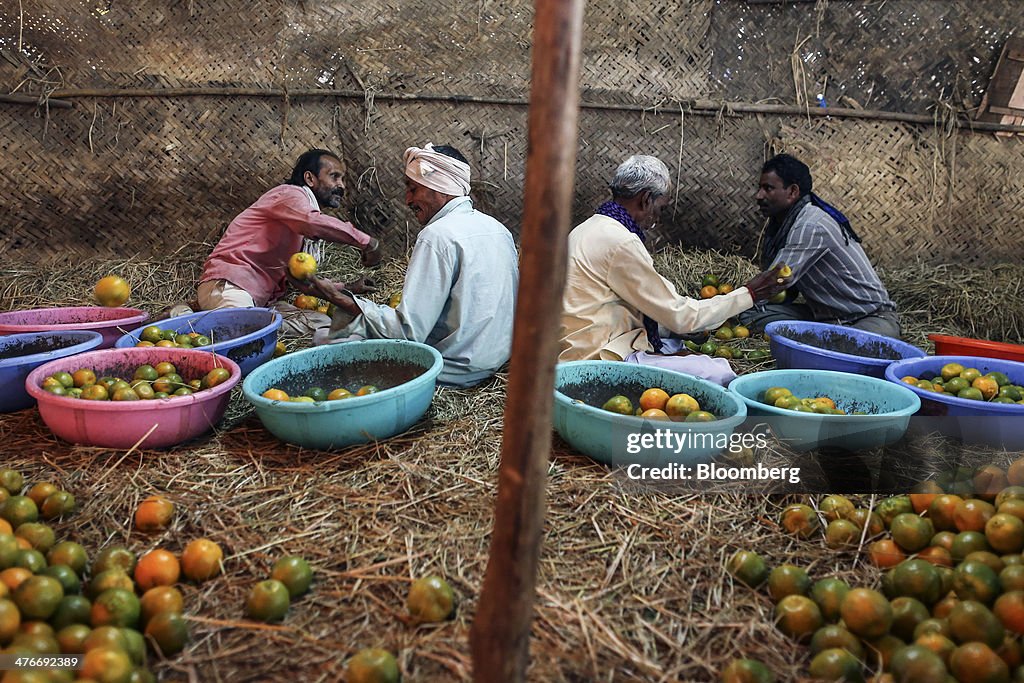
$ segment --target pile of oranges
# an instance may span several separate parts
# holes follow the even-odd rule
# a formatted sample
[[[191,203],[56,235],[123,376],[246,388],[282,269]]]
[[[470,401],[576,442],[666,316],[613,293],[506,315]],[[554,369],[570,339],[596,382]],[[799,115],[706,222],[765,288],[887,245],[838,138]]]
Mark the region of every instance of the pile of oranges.
[[[148,400],[190,395],[201,390],[212,388],[228,380],[231,373],[227,368],[218,367],[211,370],[201,377],[187,380],[182,377],[174,364],[164,361],[154,365],[144,364],[137,367],[130,380],[106,375],[98,378],[95,368],[79,368],[72,373],[62,372],[53,373],[42,380],[41,388],[53,394],[87,400],[102,400],[125,401]]]
[[[645,390],[639,398],[638,407],[634,409],[632,400],[621,394],[613,396],[602,405],[602,410],[627,415],[633,415],[653,419],[670,419],[676,421],[703,422],[712,421],[717,418],[713,413],[703,410],[697,400],[691,395],[684,393],[670,395],[661,388],[653,387]]]
[[[837,407],[835,401],[826,395],[822,395],[811,398],[802,398],[795,396],[789,388],[783,387],[770,387],[760,395],[759,400],[768,405],[797,412],[806,412],[835,415],[845,415],[846,411]]]
[[[155,325],[151,325],[144,328],[141,332],[136,347],[158,347],[181,348],[191,348],[209,346],[212,342],[211,336],[193,331],[188,333],[180,332],[170,329],[163,329]]]
[[[900,379],[904,382],[930,392],[944,393],[964,399],[997,403],[1011,403],[1024,404],[1024,386],[1012,383],[1005,373],[997,371],[990,372],[983,375],[977,368],[965,368],[960,363],[952,362],[942,366],[939,375],[918,377],[906,376]]]
[[[704,299],[708,299],[718,295],[723,295],[731,293],[735,289],[734,285],[727,283],[721,283],[717,275],[710,274],[703,276],[699,293],[700,298]]]
[[[770,570],[760,555],[744,549],[731,556],[726,569],[736,580],[758,590],[764,585],[775,606],[775,625],[790,638],[810,645],[810,677],[822,680],[864,680],[867,669],[875,670],[875,680],[910,681],[915,683],[1023,680],[1024,674],[1024,553],[1024,461],[1021,457],[1005,470],[993,464],[975,470],[957,469],[915,486],[912,493],[887,498],[870,508],[860,507],[843,495],[822,497],[815,508],[800,502],[784,508],[778,522],[791,535],[812,541],[822,535],[828,548],[850,550],[864,547],[867,558],[883,572],[878,589],[852,586],[832,575],[813,581],[807,570],[787,563]],[[722,681],[772,680],[770,671],[753,660],[736,660],[722,674]],[[759,677],[740,678],[755,671]]]
[[[0,646],[4,654],[60,659],[60,655],[83,655],[82,668],[74,673],[83,680],[155,682],[156,678],[146,666],[147,647],[162,658],[182,652],[190,638],[184,598],[177,585],[180,581],[205,582],[223,573],[224,552],[218,544],[207,538],[193,538],[179,554],[159,545],[140,555],[126,546],[112,545],[100,549],[90,560],[91,551],[75,541],[58,538],[54,528],[37,520],[65,518],[74,511],[75,498],[49,481],[27,486],[23,476],[13,469],[0,470]],[[314,573],[302,557],[286,556],[275,563],[269,580],[256,584],[245,606],[246,615],[264,622],[282,619],[291,602],[309,590]],[[152,495],[141,501],[134,511],[135,530],[144,534],[163,534],[173,523],[176,505],[162,495]],[[71,680],[70,671],[56,670],[44,674],[39,680],[61,680]]]
[[[286,392],[278,388],[272,387],[262,393],[263,398],[276,401],[299,402],[315,402],[341,400],[357,396],[363,396],[378,392],[379,388],[371,383],[360,387],[354,392],[342,387],[328,391],[320,387],[312,387],[304,391],[302,395],[292,397]]]

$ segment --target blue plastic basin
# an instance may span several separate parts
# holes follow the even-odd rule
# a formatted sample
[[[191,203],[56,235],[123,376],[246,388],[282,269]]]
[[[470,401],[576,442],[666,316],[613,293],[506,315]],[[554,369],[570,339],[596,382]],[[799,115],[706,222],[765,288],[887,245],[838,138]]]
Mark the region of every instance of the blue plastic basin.
[[[905,434],[911,418],[919,409],[921,402],[915,393],[901,386],[877,378],[834,371],[807,369],[789,369],[758,372],[740,376],[730,383],[729,390],[741,397],[752,417],[763,417],[778,438],[798,451],[822,447],[842,448],[848,450],[866,450],[895,442]],[[786,387],[799,398],[830,397],[847,415],[833,415],[797,412],[765,404],[760,400],[764,392],[771,387]],[[869,413],[865,415],[852,415],[856,410]]]
[[[71,356],[95,349],[103,343],[102,333],[91,331],[60,332],[42,332],[18,334],[0,337],[0,385],[7,389],[0,397],[0,412],[4,413],[32,407],[37,401],[25,391],[25,381],[32,370],[50,361]]]
[[[911,359],[893,363],[886,371],[886,379],[915,393],[921,400],[920,416],[927,418],[926,425],[942,433],[959,438],[968,443],[982,443],[1014,450],[1024,450],[1024,405],[996,403],[959,398],[950,394],[931,392],[902,382],[900,378],[910,375],[917,378],[938,376],[943,366],[949,363],[959,363],[965,368],[976,368],[983,374],[996,371],[1004,373],[1014,385],[1024,385],[1024,363],[1000,359],[966,356],[931,356],[919,359]]]
[[[555,376],[554,429],[577,451],[605,464],[622,466],[637,462],[654,466],[675,463],[690,465],[709,462],[721,453],[730,436],[746,418],[746,407],[737,397],[716,384],[691,376],[660,368],[615,361],[574,361],[557,364]],[[694,397],[703,409],[713,413],[718,419],[711,422],[690,422],[644,418],[610,412],[600,408],[609,398],[619,394],[627,396],[635,406],[644,390],[657,386],[670,394],[686,393]],[[641,447],[643,435],[654,435],[659,430],[667,430],[685,439],[682,450],[667,443],[662,447]]]
[[[883,378],[886,368],[896,360],[926,356],[924,351],[912,345],[893,338],[844,326],[804,321],[775,321],[765,326],[765,333],[769,335],[771,352],[778,369],[816,369],[837,371]]]
[[[277,334],[283,320],[281,313],[265,308],[235,308],[210,311],[203,311],[158,321],[152,324],[164,330],[170,329],[178,333],[196,332],[210,337],[212,345],[197,348],[211,351],[229,358],[239,365],[243,377],[259,366],[272,358],[277,339]],[[115,344],[116,348],[136,347],[146,326],[142,326],[121,337]]]
[[[243,391],[268,431],[283,441],[308,448],[331,449],[388,438],[405,431],[421,418],[429,407],[443,363],[440,353],[432,347],[414,342],[398,340],[368,340],[324,345],[288,354],[260,366],[244,380]],[[270,400],[261,395],[270,388],[282,389],[291,397],[299,396],[312,387],[319,387],[329,392],[340,387],[354,391],[366,384],[372,384],[380,390],[376,393],[339,400],[306,403]]]

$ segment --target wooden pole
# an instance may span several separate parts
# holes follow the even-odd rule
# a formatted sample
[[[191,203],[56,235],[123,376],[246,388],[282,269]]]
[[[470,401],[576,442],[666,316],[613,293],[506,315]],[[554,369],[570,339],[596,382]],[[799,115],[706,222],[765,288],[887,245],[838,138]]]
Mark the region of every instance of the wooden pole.
[[[581,102],[578,107],[588,110],[640,112],[678,116],[680,106],[689,114],[707,116],[751,114],[790,115],[903,122],[932,126],[946,123],[932,115],[850,108],[769,104],[703,99],[668,100],[658,105]],[[193,87],[189,88],[134,88],[60,89],[50,95],[66,99],[83,98],[119,98],[234,97],[287,98],[291,100],[310,98],[325,98],[365,100],[366,92],[359,90],[305,89],[286,91],[274,88]],[[529,102],[516,98],[502,98],[456,94],[404,93],[379,92],[374,95],[374,101],[421,102],[515,106],[525,106]],[[960,116],[952,122],[957,128],[977,132],[1024,132],[1024,126],[978,121]],[[71,107],[70,102],[55,106]]]
[[[506,405],[496,508],[488,564],[471,636],[474,676],[476,683],[511,683],[525,680],[537,568],[542,534],[547,464],[551,445],[554,376],[563,289],[565,281],[567,236],[570,229],[577,145],[578,85],[584,0],[536,0],[522,239],[521,271]]]

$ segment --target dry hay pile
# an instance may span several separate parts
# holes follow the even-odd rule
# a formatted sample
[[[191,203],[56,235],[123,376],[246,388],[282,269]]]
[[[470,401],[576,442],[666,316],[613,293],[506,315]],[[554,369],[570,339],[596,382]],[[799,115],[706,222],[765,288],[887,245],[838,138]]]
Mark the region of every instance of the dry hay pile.
[[[215,435],[166,451],[117,452],[68,445],[53,438],[33,410],[0,416],[0,438],[6,445],[2,466],[20,468],[28,481],[51,480],[77,495],[79,511],[57,525],[58,535],[95,548],[123,543],[140,552],[159,546],[179,552],[190,539],[206,535],[225,548],[225,574],[205,584],[183,586],[193,639],[184,653],[153,665],[163,680],[223,681],[338,680],[346,658],[361,647],[384,647],[397,654],[407,681],[469,680],[469,632],[486,564],[501,440],[505,377],[501,376],[474,390],[440,389],[425,420],[399,438],[333,453],[309,451],[280,443],[266,432],[235,390],[231,411]],[[622,486],[607,469],[571,452],[556,439],[548,480],[548,509],[531,646],[530,681],[708,681],[736,656],[759,658],[783,680],[796,679],[806,667],[807,655],[773,628],[769,598],[732,582],[723,569],[726,559],[739,548],[756,549],[772,566],[788,562],[806,568],[814,579],[833,574],[859,585],[877,585],[878,574],[858,553],[827,550],[820,539],[802,542],[780,532],[778,511],[801,496],[668,494]],[[0,309],[88,303],[92,283],[112,270],[128,277],[135,287],[132,302],[152,311],[191,295],[205,248],[203,244],[161,259],[4,270]],[[313,591],[292,606],[283,624],[263,625],[242,618],[247,591],[284,554],[302,554],[316,567]],[[405,594],[411,579],[430,573],[445,575],[461,600],[454,622],[413,628],[403,621]],[[659,266],[689,292],[706,271],[740,282],[755,269],[739,257],[671,251],[659,254]],[[141,534],[130,527],[136,502],[155,492],[171,497],[179,511],[171,529],[159,536]],[[329,253],[324,269],[339,280],[358,274],[353,255],[342,251]],[[401,262],[376,272],[382,301],[401,282]],[[949,325],[927,331],[966,332],[922,300],[928,319]],[[1021,312],[1003,301],[1002,318],[1020,322]],[[906,284],[894,289],[901,303],[911,301]],[[983,330],[981,323],[968,317],[962,322]]]

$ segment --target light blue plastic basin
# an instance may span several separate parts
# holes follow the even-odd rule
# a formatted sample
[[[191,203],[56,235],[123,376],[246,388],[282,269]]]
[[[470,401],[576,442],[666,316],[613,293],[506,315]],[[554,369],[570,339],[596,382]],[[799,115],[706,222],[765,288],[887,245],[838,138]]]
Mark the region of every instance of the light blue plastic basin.
[[[884,377],[885,369],[896,360],[926,356],[924,351],[908,343],[889,337],[844,326],[813,322],[797,321],[775,321],[765,326],[765,333],[769,335],[771,352],[778,369],[812,369],[831,370],[880,378]]]
[[[758,372],[740,376],[730,383],[729,390],[736,393],[745,402],[750,416],[764,418],[778,438],[797,450],[808,450],[821,447],[840,448],[847,450],[865,450],[893,443],[905,434],[912,416],[918,411],[921,401],[915,393],[904,387],[877,378],[834,371],[807,369],[788,369]],[[760,399],[765,390],[773,387],[786,387],[799,398],[830,397],[847,415],[831,415],[797,412],[765,404]],[[856,411],[864,411],[868,415],[852,415]]]
[[[272,358],[277,339],[277,334],[283,320],[281,313],[265,308],[233,308],[210,311],[203,311],[158,321],[152,324],[162,329],[170,329],[178,333],[196,332],[210,337],[212,344],[201,348],[228,357],[239,365],[243,377],[259,366]],[[115,344],[116,348],[136,347],[146,326],[142,326],[121,337]]]
[[[1014,450],[1024,450],[1024,405],[995,403],[959,398],[950,394],[927,391],[902,382],[900,378],[910,375],[918,378],[938,376],[943,366],[949,363],[959,363],[965,368],[976,368],[983,374],[996,371],[1004,373],[1014,385],[1024,385],[1024,363],[994,358],[963,356],[931,356],[895,362],[886,369],[886,379],[916,394],[921,400],[920,416],[924,418],[922,427],[932,427],[936,431],[959,438],[968,443],[982,443]]]
[[[440,353],[432,347],[414,342],[398,340],[368,340],[324,345],[288,354],[258,367],[243,381],[243,393],[252,404],[266,429],[283,441],[308,448],[331,449],[388,438],[405,431],[421,418],[429,407],[443,363]],[[320,387],[329,392],[339,387],[353,391],[366,384],[373,384],[380,390],[376,393],[339,400],[305,403],[269,400],[261,395],[270,388],[278,388],[293,396],[299,396],[312,387]]]
[[[721,387],[705,380],[660,368],[615,361],[573,361],[557,364],[555,375],[554,427],[558,434],[576,450],[602,463],[617,466],[639,463],[654,466],[676,463],[688,465],[710,462],[724,450],[724,444],[746,417],[746,408],[738,398]],[[643,390],[658,386],[669,394],[686,393],[694,397],[703,409],[713,413],[718,419],[711,422],[690,422],[644,418],[613,413],[600,408],[612,395],[625,395],[636,405]],[[667,430],[685,439],[682,450],[668,443],[660,447],[644,447],[641,438],[645,435],[655,435],[658,430]]]
[[[25,389],[25,381],[32,370],[50,361],[71,356],[95,349],[103,343],[103,334],[92,331],[56,331],[18,334],[0,337],[0,385],[7,390],[0,395],[0,412],[5,413],[31,407],[37,402]]]

